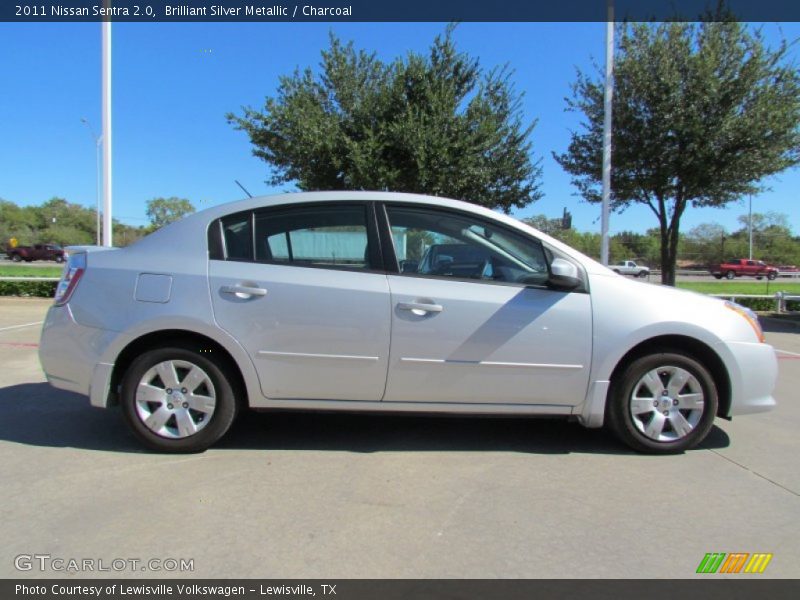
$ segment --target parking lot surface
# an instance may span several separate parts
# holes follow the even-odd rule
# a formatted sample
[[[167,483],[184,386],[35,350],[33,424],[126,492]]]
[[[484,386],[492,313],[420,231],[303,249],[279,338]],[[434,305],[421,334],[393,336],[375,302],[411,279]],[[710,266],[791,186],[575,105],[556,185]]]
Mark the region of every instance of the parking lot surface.
[[[800,577],[800,406],[800,326],[766,319],[767,340],[779,350],[778,408],[770,413],[719,421],[702,448],[675,456],[645,456],[631,452],[606,433],[557,420],[447,418],[298,413],[245,414],[221,444],[200,455],[170,456],[146,453],[129,434],[118,411],[91,408],[86,398],[51,388],[45,381],[35,353],[48,300],[0,298],[0,577],[58,577],[63,572],[16,569],[15,556],[45,554],[55,558],[101,561],[191,559],[193,572],[141,571],[141,566],[108,572],[88,571],[68,574],[75,577],[141,576],[154,577],[407,578],[582,577],[691,578],[707,552],[773,553],[764,574],[731,577]]]

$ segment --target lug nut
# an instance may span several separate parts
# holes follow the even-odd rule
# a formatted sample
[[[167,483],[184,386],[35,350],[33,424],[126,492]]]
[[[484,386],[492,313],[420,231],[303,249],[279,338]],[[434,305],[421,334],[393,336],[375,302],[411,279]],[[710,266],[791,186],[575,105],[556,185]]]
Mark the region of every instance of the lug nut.
[[[173,390],[170,388],[168,388],[165,390],[167,394],[172,394]]]
[[[183,408],[188,408],[188,403],[184,402],[182,405]]]
[[[674,399],[673,401],[673,405],[675,406],[679,405],[677,404],[679,403],[677,399]]]
[[[169,403],[167,404],[167,408],[171,410],[172,408],[173,410],[173,404]]]
[[[186,389],[185,387],[181,389],[181,393],[186,394],[187,392],[187,387]]]
[[[654,400],[653,405],[655,407],[657,407],[659,403],[658,404],[658,400]]]
[[[668,416],[669,415],[669,411],[665,410],[664,409],[663,414],[664,416]]]

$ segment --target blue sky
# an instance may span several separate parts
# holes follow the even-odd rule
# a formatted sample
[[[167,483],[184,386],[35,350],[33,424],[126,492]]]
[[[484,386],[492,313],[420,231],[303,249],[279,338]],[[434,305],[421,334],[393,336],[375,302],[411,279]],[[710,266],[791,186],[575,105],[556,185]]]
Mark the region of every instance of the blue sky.
[[[188,197],[199,209],[241,198],[243,194],[233,181],[237,178],[254,196],[283,190],[267,186],[268,165],[253,156],[247,136],[226,123],[225,114],[246,105],[261,108],[265,96],[275,93],[279,76],[310,65],[316,67],[331,30],[388,60],[411,50],[423,53],[445,25],[434,23],[278,23],[113,24],[114,216],[131,225],[146,224],[145,202],[153,197]],[[100,25],[95,23],[59,24],[1,24],[0,34],[0,197],[21,204],[38,204],[56,195],[90,207],[95,205],[95,145],[82,117],[100,131]],[[516,70],[512,81],[524,94],[525,119],[539,119],[533,134],[534,157],[542,160],[544,198],[515,214],[518,218],[538,213],[559,217],[565,206],[573,213],[576,229],[599,230],[599,208],[579,199],[568,177],[550,155],[566,149],[570,130],[578,126],[579,116],[563,111],[576,68],[591,69],[591,60],[604,61],[605,23],[463,23],[457,28],[455,38],[459,48],[479,58],[484,68],[508,63]],[[800,170],[796,168],[766,182],[773,190],[753,197],[753,211],[786,213],[795,232],[800,234],[800,211],[795,207],[800,186]],[[747,202],[724,209],[689,209],[683,220],[684,232],[701,222],[717,222],[730,229],[737,228],[736,217],[747,212]],[[611,231],[641,231],[658,225],[647,208],[637,207],[611,218]],[[763,24],[769,43],[800,38],[800,23]]]

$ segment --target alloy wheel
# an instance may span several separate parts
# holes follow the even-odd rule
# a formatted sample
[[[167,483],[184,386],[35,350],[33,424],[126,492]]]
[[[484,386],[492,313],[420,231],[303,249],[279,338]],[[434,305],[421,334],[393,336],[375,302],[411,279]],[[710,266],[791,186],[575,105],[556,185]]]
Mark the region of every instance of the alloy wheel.
[[[646,372],[634,386],[629,401],[629,408],[633,423],[638,430],[649,439],[659,442],[673,442],[684,438],[692,432],[701,420],[705,406],[705,398],[701,384],[693,374],[682,368],[675,366],[662,366]]]
[[[200,367],[188,361],[180,360],[168,360],[159,363],[147,370],[140,380],[136,389],[135,406],[137,415],[149,430],[162,437],[174,439],[186,438],[195,434],[207,426],[213,416],[216,405],[216,391],[209,375]]]

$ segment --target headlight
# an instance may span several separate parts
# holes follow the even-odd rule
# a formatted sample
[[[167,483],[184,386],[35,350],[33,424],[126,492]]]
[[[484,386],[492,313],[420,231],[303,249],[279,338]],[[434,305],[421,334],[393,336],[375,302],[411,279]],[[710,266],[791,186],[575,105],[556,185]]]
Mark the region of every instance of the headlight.
[[[757,316],[752,310],[730,301],[726,301],[725,304],[726,308],[732,310],[744,318],[750,325],[754,331],[759,342],[765,343],[765,337]]]

